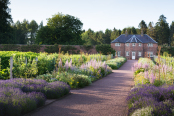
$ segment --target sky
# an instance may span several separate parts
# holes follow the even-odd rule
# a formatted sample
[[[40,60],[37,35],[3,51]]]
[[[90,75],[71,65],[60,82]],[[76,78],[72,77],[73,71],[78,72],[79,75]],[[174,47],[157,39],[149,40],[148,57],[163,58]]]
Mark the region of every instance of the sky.
[[[89,28],[96,32],[97,31],[101,31],[105,32],[106,29],[110,29],[113,30],[114,28],[123,30],[123,28],[135,26],[133,27],[138,28],[139,23],[143,20],[145,21],[147,25],[148,25],[151,20],[154,24],[158,21],[160,15],[164,15],[167,19],[166,19],[169,24],[170,25],[174,19],[174,0],[8,0],[12,3],[8,6],[11,10],[11,14],[14,23],[18,20],[22,22],[25,19],[29,20],[27,21],[35,20],[39,25],[42,20],[44,25],[44,27],[47,23],[47,19],[52,17],[54,15],[60,13],[64,14],[68,14],[77,18],[83,23],[83,29],[87,31]]]

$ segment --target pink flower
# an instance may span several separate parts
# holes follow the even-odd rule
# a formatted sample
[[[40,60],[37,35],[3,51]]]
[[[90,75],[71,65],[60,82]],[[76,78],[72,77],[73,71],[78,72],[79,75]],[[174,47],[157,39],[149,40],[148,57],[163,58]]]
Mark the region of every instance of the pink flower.
[[[66,68],[66,72],[68,70],[69,66],[68,59],[65,63],[64,67]]]
[[[150,83],[153,84],[156,78],[156,76],[152,73],[151,72],[150,79]]]
[[[144,76],[147,80],[149,78],[148,73],[148,71],[146,71],[144,72]]]

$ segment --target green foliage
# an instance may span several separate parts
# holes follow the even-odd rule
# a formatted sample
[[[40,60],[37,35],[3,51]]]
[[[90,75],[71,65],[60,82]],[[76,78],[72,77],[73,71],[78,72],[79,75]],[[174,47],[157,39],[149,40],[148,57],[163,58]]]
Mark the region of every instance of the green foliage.
[[[138,27],[143,31],[143,34],[146,34],[147,32],[147,26],[144,20],[143,20],[139,23]]]
[[[172,55],[173,57],[174,55],[174,51],[173,53],[174,49],[174,46],[168,46],[167,44],[163,44],[162,46],[161,44],[161,56],[164,52],[168,52],[167,53]]]
[[[106,61],[106,64],[113,69],[117,69],[123,65],[127,60],[126,58],[120,57],[118,58],[117,58],[109,60]]]
[[[8,0],[1,0],[0,3],[0,18],[1,16],[0,21],[0,43],[3,44],[8,44],[13,43],[13,38],[12,34],[13,30],[10,26],[10,24],[12,21],[12,19],[10,13],[11,10],[10,9],[8,6],[10,3],[10,1]]]
[[[20,47],[21,46],[19,46],[15,44],[1,44],[2,48],[1,46],[1,51],[18,51]]]
[[[128,28],[124,28],[121,32],[121,34],[125,34],[126,32],[127,29],[127,33],[130,34],[137,34],[138,33],[136,29],[133,27],[126,27]]]
[[[61,46],[61,52],[68,53],[66,52],[74,54],[76,54],[80,52],[78,51],[77,50],[75,47],[67,45],[68,46],[64,45],[66,46]],[[43,50],[46,51],[48,53],[59,53],[59,45],[55,44],[54,46],[46,46],[46,49]],[[76,53],[76,51],[77,51],[77,52]]]
[[[164,84],[162,80],[155,80],[153,84],[154,85],[157,87],[158,87]]]
[[[7,69],[3,69],[2,72],[0,69],[0,79],[1,79],[5,80],[10,78],[9,75],[9,71]]]
[[[58,75],[56,77],[57,80],[60,81],[66,82],[69,86],[70,85],[71,88],[81,88],[85,86],[89,86],[87,85],[91,84],[91,80],[90,79],[87,75],[80,74],[76,74],[65,72],[61,72],[63,73],[58,73]]]
[[[159,45],[161,45],[165,43],[169,44],[169,40],[168,39],[170,35],[170,31],[169,26],[166,20],[166,17],[164,15],[160,15],[160,16],[157,23],[156,24],[155,28],[156,36],[155,40],[157,41]]]
[[[64,51],[62,52],[67,53],[68,52],[69,53],[73,51],[77,50],[75,47],[67,45],[68,46],[62,46],[61,51]],[[74,51],[74,53],[75,53],[75,52]]]
[[[38,73],[39,75],[46,74],[46,72],[50,72],[53,71],[53,70],[55,66],[55,58],[57,58],[53,55],[48,55],[47,57],[47,54],[43,53],[41,53],[38,57],[37,68],[38,66]]]
[[[141,68],[137,70],[134,72],[134,75],[136,75],[140,73],[140,72],[144,72],[146,70],[143,68]]]
[[[39,75],[35,78],[38,79],[42,79],[48,82],[53,82],[57,80],[58,79],[54,80],[56,79],[53,79],[53,75],[52,75],[48,73],[48,74]]]
[[[40,43],[50,45],[58,44],[69,45],[82,45],[83,43],[82,38],[81,40],[81,36],[82,30],[81,29],[83,25],[83,24],[79,19],[74,17],[75,16],[68,15],[64,15],[60,13],[53,15],[52,18],[48,18],[47,26],[40,28],[37,34],[36,40],[38,44]]]
[[[93,48],[93,45],[83,45],[83,47],[84,47],[86,51],[88,51]],[[81,47],[81,46],[80,45],[80,47]]]
[[[13,63],[14,61],[13,66],[13,74],[14,78],[31,78],[35,77],[38,72],[37,64],[35,59],[32,60],[31,56],[27,61],[27,65],[25,61],[26,59],[26,57],[24,57],[20,56],[20,57],[13,58]],[[8,67],[8,71],[10,72],[10,70]]]
[[[115,50],[113,48],[112,49],[110,44],[109,44],[104,44],[100,45],[96,45],[96,49],[99,54],[100,52],[104,55],[108,55],[109,53],[114,55],[115,54]]]
[[[133,114],[130,116],[154,116],[150,113],[153,111],[153,108],[149,106],[149,107],[144,108],[144,107],[140,109],[135,110]]]
[[[24,52],[28,52],[29,51],[34,52],[38,52],[40,49],[40,45],[29,45],[25,46],[21,46],[21,51]]]

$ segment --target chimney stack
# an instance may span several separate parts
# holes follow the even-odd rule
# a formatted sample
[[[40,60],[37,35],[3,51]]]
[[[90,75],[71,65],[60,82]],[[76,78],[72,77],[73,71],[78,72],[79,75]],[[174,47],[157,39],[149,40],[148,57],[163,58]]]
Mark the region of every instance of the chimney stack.
[[[128,34],[128,33],[126,28],[125,36],[129,35]]]
[[[141,36],[143,36],[143,29],[141,29]]]

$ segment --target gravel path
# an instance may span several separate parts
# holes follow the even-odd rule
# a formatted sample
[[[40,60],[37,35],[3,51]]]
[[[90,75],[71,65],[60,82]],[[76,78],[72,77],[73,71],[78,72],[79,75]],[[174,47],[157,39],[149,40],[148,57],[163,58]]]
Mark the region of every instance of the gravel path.
[[[129,60],[118,70],[113,70],[113,73],[110,74],[102,79],[97,81],[86,87],[78,90],[71,90],[71,95],[66,96],[62,99],[56,101],[49,105],[31,113],[28,115],[35,116],[127,116],[127,106],[126,101],[125,101],[128,94],[128,93],[133,85],[133,81],[132,78],[133,74],[130,68],[134,65],[132,64],[138,61],[136,60]]]

